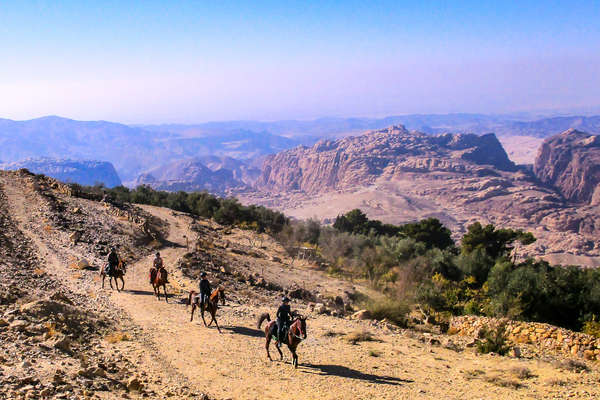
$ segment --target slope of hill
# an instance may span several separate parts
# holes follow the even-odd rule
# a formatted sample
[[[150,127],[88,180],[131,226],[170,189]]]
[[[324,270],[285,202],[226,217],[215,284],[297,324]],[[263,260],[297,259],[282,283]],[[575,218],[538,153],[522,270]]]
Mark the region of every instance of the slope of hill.
[[[600,136],[591,135],[574,129],[570,129],[560,134],[545,140],[540,149],[535,163],[534,170],[538,178],[543,182],[553,186],[568,200],[579,203],[600,205]]]
[[[15,170],[23,168],[27,169],[34,173],[43,174],[55,178],[64,182],[71,182],[83,185],[94,185],[98,183],[102,183],[107,187],[113,187],[121,185],[121,181],[112,164],[108,162],[80,160],[57,159],[47,158],[39,158],[35,159],[27,159],[22,161],[9,163],[0,163],[0,169],[5,170]]]
[[[554,353],[540,353],[528,344],[521,345],[523,359],[475,354],[467,338],[399,329],[379,321],[360,321],[318,313],[314,302],[294,298],[293,307],[307,315],[308,337],[299,347],[300,366],[295,370],[289,363],[289,354],[285,348],[286,362],[266,360],[263,335],[256,325],[258,314],[274,311],[284,288],[303,288],[319,301],[334,305],[336,295],[352,306],[348,293],[370,293],[368,288],[325,275],[309,263],[293,263],[283,248],[268,237],[237,229],[226,229],[207,220],[195,220],[187,215],[155,207],[119,207],[68,196],[68,189],[54,180],[19,172],[0,172],[0,269],[4,278],[0,284],[10,289],[0,291],[0,342],[4,351],[0,358],[0,395],[4,398],[191,398],[276,399],[293,393],[295,399],[415,398],[432,399],[446,398],[479,399],[482,393],[495,398],[595,398],[600,394],[597,384],[600,375],[596,365],[579,361],[588,371],[568,370],[562,366],[570,364]],[[189,310],[181,303],[190,289],[196,289],[199,271],[208,270],[211,282],[226,289],[226,305],[220,308],[217,316],[222,333],[197,321],[189,323]],[[96,267],[103,265],[107,245],[115,245],[128,264],[124,292],[102,288]],[[170,274],[169,302],[155,299],[146,277],[154,251],[160,250]],[[375,341],[353,343],[347,339],[355,332],[369,332]],[[261,247],[249,245],[260,239]],[[79,323],[67,323],[74,317]]]
[[[289,215],[300,218],[316,217],[326,221],[354,208],[360,208],[373,218],[393,223],[402,223],[433,216],[441,220],[457,234],[463,233],[467,225],[477,220],[494,224],[532,230],[539,239],[536,244],[525,250],[525,254],[549,257],[570,255],[569,262],[588,265],[598,265],[600,253],[600,225],[595,222],[600,211],[594,206],[581,207],[568,202],[555,190],[540,184],[530,170],[515,168],[494,136],[448,135],[432,136],[414,132],[410,133],[402,128],[392,128],[334,141],[321,142],[311,148],[298,148],[267,157],[254,193],[240,194],[242,200],[277,208]]]

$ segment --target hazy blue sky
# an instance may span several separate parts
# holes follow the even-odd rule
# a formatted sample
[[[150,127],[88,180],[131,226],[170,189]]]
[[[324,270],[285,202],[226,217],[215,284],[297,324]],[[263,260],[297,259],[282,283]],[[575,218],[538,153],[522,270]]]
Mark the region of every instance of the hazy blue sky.
[[[134,123],[179,122],[198,122],[210,120],[311,118],[323,116],[379,116],[391,114],[465,112],[499,113],[503,112],[600,106],[600,1],[464,1],[444,2],[414,1],[238,1],[138,1],[0,1],[0,117],[22,119],[53,114],[79,119],[103,119]]]

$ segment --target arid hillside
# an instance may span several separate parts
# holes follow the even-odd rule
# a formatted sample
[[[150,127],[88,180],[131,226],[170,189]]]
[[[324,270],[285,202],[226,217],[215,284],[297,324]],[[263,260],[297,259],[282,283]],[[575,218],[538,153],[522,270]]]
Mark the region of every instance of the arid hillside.
[[[484,136],[452,134],[433,136],[407,130],[399,126],[333,141],[320,142],[310,148],[300,147],[267,157],[254,193],[241,193],[240,198],[247,203],[257,203],[278,209],[296,218],[317,218],[326,222],[354,208],[359,208],[373,218],[392,223],[403,223],[429,217],[437,217],[458,236],[465,231],[465,227],[476,221],[532,231],[539,240],[524,250],[524,255],[543,256],[551,261],[594,266],[600,265],[600,250],[598,217],[600,210],[596,205],[572,202],[569,194],[539,180],[530,168],[514,166],[494,134]],[[577,181],[577,165],[588,165],[574,162],[564,176],[573,176],[572,181]],[[544,169],[539,162],[536,171]],[[548,164],[553,164],[552,159],[548,158]]]
[[[73,197],[68,187],[54,180],[23,172],[0,172],[0,271],[2,276],[0,296],[0,397],[8,399],[120,399],[124,398],[279,399],[293,394],[295,399],[344,399],[367,398],[390,399],[439,398],[462,399],[495,398],[597,398],[600,373],[593,362],[569,361],[559,354],[544,352],[525,344],[511,357],[476,354],[470,338],[444,335],[423,327],[419,330],[400,329],[383,321],[353,320],[358,294],[376,296],[365,286],[330,277],[314,264],[289,257],[285,250],[268,236],[228,227],[162,208],[109,204]],[[307,337],[298,348],[300,367],[293,369],[288,351],[284,349],[285,361],[267,361],[263,333],[256,326],[258,316],[264,312],[273,313],[284,292],[293,297],[292,307],[307,316]],[[197,289],[197,276],[201,270],[208,271],[211,282],[226,289],[226,305],[219,308],[217,317],[222,333],[203,325],[198,315],[192,323],[184,301],[189,289]],[[124,291],[118,292],[107,285],[103,290],[98,269],[104,262],[108,246],[115,246],[127,265]],[[170,274],[167,289],[170,301],[156,299],[148,282],[148,269],[155,251],[160,251]]]

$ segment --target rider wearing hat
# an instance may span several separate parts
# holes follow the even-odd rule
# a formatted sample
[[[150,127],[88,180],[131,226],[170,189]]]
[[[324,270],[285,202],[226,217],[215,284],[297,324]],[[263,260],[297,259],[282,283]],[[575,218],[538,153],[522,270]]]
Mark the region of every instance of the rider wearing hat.
[[[211,288],[210,283],[206,277],[207,276],[206,272],[202,272],[200,276],[201,276],[201,279],[199,284],[200,294],[200,304],[201,310],[206,302],[207,303],[210,297],[211,293]]]
[[[112,274],[118,266],[120,261],[119,256],[117,255],[115,247],[111,247],[110,250],[107,261],[108,263],[108,269],[107,273],[108,275],[112,275]]]
[[[278,339],[277,344],[278,348],[284,341],[284,336],[286,328],[288,327],[291,320],[291,309],[289,304],[290,300],[286,295],[282,299],[282,303],[278,309],[276,316],[277,316]]]

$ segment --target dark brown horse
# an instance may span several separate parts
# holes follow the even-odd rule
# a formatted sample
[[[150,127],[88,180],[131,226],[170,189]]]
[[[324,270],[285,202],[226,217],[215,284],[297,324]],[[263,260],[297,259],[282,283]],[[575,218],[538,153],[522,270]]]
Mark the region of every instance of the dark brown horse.
[[[166,268],[161,268],[153,274],[151,273],[152,278],[151,283],[153,287],[154,292],[158,299],[160,299],[160,287],[162,286],[164,290],[165,300],[168,304],[168,297],[166,289],[166,284],[168,281],[168,274]]]
[[[213,291],[208,300],[204,305],[204,308],[200,307],[200,297],[196,291],[190,291],[187,302],[186,306],[191,304],[192,306],[190,322],[193,321],[194,312],[197,307],[200,309],[201,315],[203,321],[205,326],[210,326],[214,320],[214,322],[220,334],[221,331],[216,319],[216,313],[218,309],[218,301],[221,300],[223,307],[225,304],[225,292],[222,287],[218,287],[217,289]],[[205,311],[209,312],[211,316],[211,320],[209,324],[206,323],[204,316]]]
[[[121,261],[118,266],[113,269],[110,275],[106,273],[106,268],[101,268],[100,274],[102,278],[102,288],[104,288],[104,283],[106,276],[109,276],[109,282],[111,289],[113,289],[112,282],[114,278],[116,288],[118,291],[123,290],[124,286],[124,277],[126,270],[124,263]],[[121,279],[122,283],[121,289],[119,289],[117,279]]]
[[[292,362],[296,369],[298,366],[298,357],[296,351],[298,345],[307,338],[306,322],[306,318],[302,316],[297,316],[292,322],[284,339],[284,343],[288,346],[293,358]],[[265,328],[266,344],[265,346],[268,358],[272,361],[270,354],[269,347],[272,340],[278,341],[277,334],[276,321],[271,321],[270,317],[268,313],[264,313],[259,318],[257,328],[260,329],[263,321],[267,319],[268,323]],[[277,349],[280,355],[280,359],[283,360],[283,354],[278,346]]]

